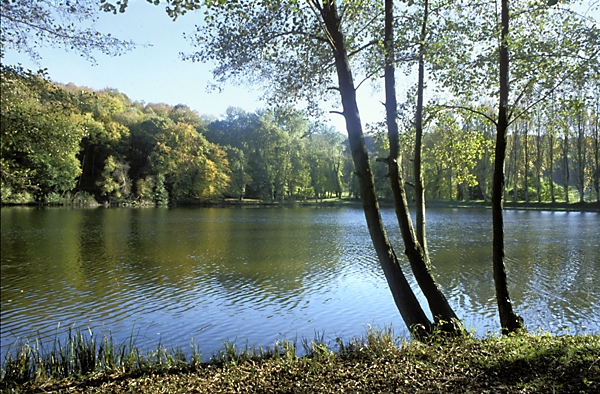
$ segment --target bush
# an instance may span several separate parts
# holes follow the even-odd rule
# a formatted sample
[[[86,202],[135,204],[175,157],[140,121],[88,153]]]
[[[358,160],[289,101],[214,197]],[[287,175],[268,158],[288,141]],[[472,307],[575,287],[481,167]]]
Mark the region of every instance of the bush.
[[[1,196],[0,196],[2,204],[26,204],[35,202],[33,195],[26,191],[14,192],[10,186],[4,186],[4,184],[1,188]]]

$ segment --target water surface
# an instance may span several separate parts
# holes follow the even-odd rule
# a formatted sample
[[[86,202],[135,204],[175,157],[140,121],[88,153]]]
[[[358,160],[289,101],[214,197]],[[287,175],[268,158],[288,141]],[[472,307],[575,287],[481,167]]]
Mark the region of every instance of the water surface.
[[[393,325],[397,335],[407,335],[371,246],[362,209],[333,207],[257,209],[222,208],[106,208],[88,209],[54,208],[2,208],[1,213],[1,338],[3,352],[10,343],[35,333],[46,339],[73,327],[114,334],[116,341],[126,341],[133,332],[139,347],[151,348],[160,343],[171,346],[188,346],[192,337],[206,356],[220,348],[225,340],[271,346],[276,339],[312,338],[317,333],[329,341],[361,335],[368,325]],[[505,211],[507,270],[513,304],[531,330],[543,329],[558,334],[600,333],[600,236],[600,214],[594,213],[527,211]],[[435,276],[459,316],[480,335],[499,330],[491,267],[491,212],[485,209],[432,209],[428,211],[428,235]],[[382,211],[398,255],[404,257],[393,211]],[[409,272],[407,261],[403,261],[404,271]]]

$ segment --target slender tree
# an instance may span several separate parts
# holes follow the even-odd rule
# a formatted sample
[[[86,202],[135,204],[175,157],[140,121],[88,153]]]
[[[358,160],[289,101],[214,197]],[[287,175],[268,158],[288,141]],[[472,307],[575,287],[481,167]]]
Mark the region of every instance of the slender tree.
[[[385,69],[386,117],[390,147],[390,155],[387,159],[397,218],[406,250],[405,251],[416,279],[427,299],[434,318],[438,322],[443,321],[442,327],[450,331],[454,331],[454,323],[459,320],[436,283],[430,271],[430,262],[426,251],[415,234],[410,216],[402,172],[399,166],[401,159],[397,118],[397,106],[395,84],[394,31],[393,26],[394,16],[392,0],[385,0]],[[415,172],[421,178],[421,168],[420,153],[415,161]],[[426,24],[427,2],[426,2],[422,35],[423,37]],[[421,137],[417,136],[418,151],[421,151]],[[420,73],[419,82],[422,89],[422,69],[420,64]],[[420,222],[422,232],[420,236],[424,237],[424,222]],[[420,214],[424,215],[424,207],[423,204],[420,208]],[[420,179],[421,186],[420,193],[423,194],[422,179]],[[422,112],[422,91],[420,100]],[[417,116],[421,115],[418,110]],[[420,219],[424,221],[424,216]]]
[[[387,236],[382,222],[374,186],[374,182],[362,131],[362,127],[356,102],[355,90],[341,28],[341,23],[335,2],[328,1],[322,4],[311,2],[313,6],[322,16],[333,49],[339,84],[340,93],[352,152],[361,193],[361,197],[369,230],[382,267],[389,283],[401,284],[392,286],[392,292],[397,305],[405,321],[409,327],[413,327],[417,324],[425,328],[429,327],[429,323],[418,303],[406,281]],[[388,93],[385,98],[392,101],[386,103],[388,107],[394,108],[391,112],[395,114],[395,94]],[[399,180],[399,175],[398,171],[390,174],[391,179]],[[386,18],[393,18],[386,6]],[[393,75],[386,74],[388,78],[393,79]],[[395,117],[390,124],[396,124]],[[397,161],[395,166],[389,168],[398,168]]]
[[[502,329],[504,333],[514,332],[524,327],[522,318],[513,311],[512,304],[509,296],[507,279],[504,258],[504,226],[503,222],[504,160],[506,153],[506,138],[509,120],[508,116],[509,82],[509,52],[508,48],[509,20],[509,7],[508,0],[501,0],[501,24],[502,28],[499,52],[500,53],[499,66],[500,89],[496,141],[492,196],[493,238],[493,270],[497,301]]]
[[[600,125],[599,127],[600,109],[600,92],[598,88],[600,86],[596,86],[596,92],[595,99],[596,97],[594,112],[595,113],[594,130],[594,186],[596,194],[596,202],[600,202],[600,137],[599,133]]]
[[[415,119],[415,152],[414,156],[415,182],[416,208],[417,238],[421,245],[425,254],[428,255],[428,251],[426,235],[425,192],[421,161],[422,153],[423,123],[423,105],[425,70],[425,54],[426,50],[425,41],[427,37],[427,24],[429,13],[429,1],[425,0],[423,6],[423,18],[421,27],[418,59],[417,105]]]

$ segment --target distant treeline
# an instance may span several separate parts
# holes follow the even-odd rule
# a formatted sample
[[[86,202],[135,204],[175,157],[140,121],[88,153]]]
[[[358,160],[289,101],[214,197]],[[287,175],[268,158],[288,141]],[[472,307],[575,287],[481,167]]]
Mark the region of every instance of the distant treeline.
[[[250,113],[231,107],[221,120],[205,119],[185,105],[147,104],[132,101],[124,94],[112,89],[97,91],[69,84],[65,86],[49,82],[44,76],[13,67],[1,66],[1,181],[2,203],[90,203],[94,202],[156,204],[209,202],[225,198],[248,198],[272,201],[350,196],[359,197],[346,136],[289,106]],[[570,98],[545,106],[513,127],[507,158],[507,199],[534,201],[596,201],[600,194],[598,185],[599,169],[598,108],[585,105],[586,101]],[[464,112],[438,111],[428,124],[424,139],[424,173],[428,199],[487,199],[491,185],[494,127],[483,118]],[[375,124],[366,139],[373,161],[387,156],[386,142]],[[378,162],[373,167],[380,197],[390,197],[386,165]],[[412,147],[405,143],[406,177],[410,182]],[[403,125],[406,141],[412,141],[412,118],[407,115]]]

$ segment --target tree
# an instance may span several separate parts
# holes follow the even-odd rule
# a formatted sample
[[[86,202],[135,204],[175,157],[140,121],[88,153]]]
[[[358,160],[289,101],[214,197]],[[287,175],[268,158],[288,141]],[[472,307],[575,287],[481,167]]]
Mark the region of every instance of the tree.
[[[190,125],[185,123],[172,124],[167,123],[163,129],[155,135],[155,143],[150,158],[154,173],[164,175],[166,184],[174,201],[183,203],[188,202],[207,202],[222,196],[229,185],[229,170],[226,152],[218,146],[209,142]]]
[[[594,145],[593,143],[594,159],[593,158],[594,165],[594,172],[593,179],[594,187],[596,194],[596,202],[600,202],[600,132],[599,134],[600,126],[600,82],[596,81],[597,83],[594,88],[595,98],[595,103],[593,108],[594,120],[593,135]]]
[[[130,128],[118,121],[132,104],[128,97],[115,90],[106,89],[96,92],[88,92],[79,89],[77,94],[79,110],[85,115],[83,123],[85,134],[81,144],[81,150],[79,156],[82,168],[82,172],[78,184],[79,189],[90,191],[96,194],[102,194],[102,190],[98,189],[103,181],[107,157],[112,156],[119,162],[124,163],[126,159],[130,134]]]
[[[429,14],[429,1],[425,0],[423,4],[423,13],[418,52],[418,70],[417,93],[417,101],[415,119],[415,151],[414,158],[415,180],[415,191],[417,211],[416,213],[417,229],[417,238],[421,245],[425,254],[428,254],[426,235],[425,192],[422,163],[423,115],[423,110],[425,75],[425,57],[426,51],[427,25]],[[393,1],[390,5],[393,6]]]
[[[28,54],[33,60],[40,61],[40,56],[37,49],[44,46],[62,47],[66,50],[73,50],[88,60],[95,62],[93,51],[97,50],[109,55],[117,55],[134,48],[133,42],[120,40],[108,34],[104,34],[91,27],[81,26],[87,22],[93,23],[98,17],[101,5],[95,0],[60,1],[46,0],[1,0],[0,5],[0,16],[2,20],[0,31],[0,40],[2,44],[2,56],[6,47]]]
[[[504,191],[504,162],[506,154],[506,137],[509,119],[509,59],[508,39],[510,18],[508,0],[501,0],[501,32],[499,54],[499,82],[500,88],[498,110],[498,120],[496,124],[496,142],[492,193],[493,271],[495,287],[501,325],[503,333],[515,332],[523,328],[524,324],[523,319],[513,311],[512,305],[509,295],[504,259],[503,195]]]
[[[338,79],[338,83],[352,154],[360,188],[361,197],[370,234],[384,272],[389,283],[397,305],[407,325],[412,328],[417,324],[427,329],[430,324],[406,281],[384,228],[379,211],[373,178],[364,141],[361,123],[356,100],[356,95],[345,42],[345,38],[341,30],[341,22],[335,2],[325,2],[321,4],[316,3],[312,4],[321,16],[329,37],[329,43],[332,47]],[[393,122],[389,122],[390,114],[396,115],[396,111],[393,70],[394,64],[390,57],[393,52],[388,46],[394,41],[388,26],[385,37],[388,47],[386,54],[386,75],[389,80],[388,89],[386,93],[386,103],[388,122],[388,129],[397,124],[394,116]],[[395,158],[391,151],[388,165],[393,172],[389,175],[394,182],[401,180],[397,162],[391,163]],[[386,1],[386,21],[394,17]],[[394,138],[398,131],[392,129],[388,134]],[[389,146],[398,145],[391,141]],[[398,186],[397,191],[402,192],[402,188]]]
[[[480,96],[494,97],[498,115],[495,119],[484,113],[462,105],[453,105],[449,107],[478,112],[496,125],[496,139],[492,197],[493,235],[493,268],[501,325],[504,333],[522,328],[522,321],[513,311],[508,291],[504,261],[504,250],[503,207],[505,178],[504,169],[507,141],[506,137],[509,126],[545,99],[571,78],[585,74],[593,74],[597,68],[599,51],[597,26],[568,8],[551,8],[545,2],[529,2],[511,1],[511,11],[508,0],[501,0],[500,20],[498,22],[495,9],[486,10],[473,3],[475,28],[468,32],[470,46],[465,46],[462,51],[447,53],[445,59],[445,65],[436,68],[436,78],[441,84],[463,100],[473,100]],[[520,106],[526,99],[530,99],[527,106]]]
[[[128,174],[129,170],[129,165],[126,163],[118,160],[110,154],[105,161],[104,169],[102,173],[102,179],[97,183],[101,190],[103,196],[107,196],[110,203],[119,203],[127,200],[132,190],[132,182]]]
[[[446,112],[441,112],[429,130],[437,136],[435,143],[431,148],[434,159],[439,162],[440,168],[446,170],[448,174],[448,189],[452,195],[453,182],[456,182],[458,187],[463,187],[462,194],[466,199],[470,198],[468,188],[477,185],[478,177],[476,173],[476,167],[483,161],[483,165],[487,165],[483,157],[485,150],[490,144],[478,127],[486,125],[476,124],[473,114],[453,114]]]
[[[84,118],[78,113],[75,98],[61,88],[48,82],[43,75],[36,74],[17,68],[2,66],[0,84],[2,94],[0,99],[1,137],[2,199],[6,202],[10,201],[9,196],[13,194],[26,193],[33,194],[39,202],[49,193],[62,194],[75,186],[80,172],[80,164],[77,157],[79,146],[84,134]]]
[[[403,177],[399,164],[401,160],[399,145],[399,136],[397,118],[397,105],[395,85],[395,72],[394,23],[394,6],[392,0],[385,0],[385,24],[384,43],[385,67],[384,72],[386,105],[386,120],[390,145],[390,155],[386,160],[388,167],[397,218],[406,250],[405,251],[416,279],[426,298],[436,323],[440,324],[444,330],[453,331],[458,328],[458,319],[448,302],[436,283],[431,273],[431,265],[425,245],[425,225],[423,193],[423,181],[421,173],[421,138],[422,130],[421,117],[422,113],[423,63],[423,46],[420,47],[419,80],[418,84],[421,89],[417,105],[417,119],[415,163],[415,182],[420,185],[417,189],[417,197],[420,233],[415,234],[410,216]],[[420,39],[424,40],[428,10],[426,1]]]
[[[342,179],[342,172],[345,159],[344,154],[345,149],[343,136],[333,129],[328,128],[318,124],[314,124],[311,128],[307,143],[307,149],[308,155],[307,159],[315,201],[328,195],[334,195],[340,199],[343,190]]]

